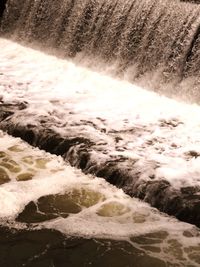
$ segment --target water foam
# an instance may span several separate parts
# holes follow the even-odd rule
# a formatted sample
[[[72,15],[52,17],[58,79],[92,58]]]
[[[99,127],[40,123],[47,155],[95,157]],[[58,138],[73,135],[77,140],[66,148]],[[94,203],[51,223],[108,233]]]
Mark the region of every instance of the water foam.
[[[17,163],[21,168],[20,172],[28,171],[26,169],[31,163],[31,168],[34,175],[31,179],[23,181],[17,181],[16,177],[19,172],[15,173],[10,181],[5,183],[0,186],[0,216],[1,225],[8,225],[13,226],[19,229],[28,227],[36,229],[47,228],[58,230],[68,236],[81,236],[87,238],[98,238],[120,240],[126,240],[135,246],[146,251],[145,244],[137,241],[137,235],[147,239],[153,247],[159,247],[159,256],[162,259],[180,263],[181,259],[185,262],[192,262],[193,266],[197,266],[195,262],[187,259],[188,255],[186,251],[193,247],[193,250],[199,250],[200,245],[199,232],[196,228],[188,224],[181,223],[174,219],[166,216],[160,213],[146,204],[131,198],[126,195],[120,190],[105,182],[105,180],[85,175],[79,171],[69,166],[60,158],[31,147],[23,142],[18,138],[13,138],[0,132],[1,154],[6,153],[1,159],[0,167],[6,170],[9,175],[12,168],[2,165],[3,158],[9,157]],[[48,213],[52,205],[56,205],[57,213],[56,218],[51,219],[47,219],[43,222],[31,223],[32,224],[23,223],[23,217],[14,222],[18,215],[23,213],[24,208],[31,202],[34,201],[43,214],[40,198],[52,195],[57,195],[62,196],[66,194],[65,202],[48,202]],[[64,218],[61,211],[70,198],[81,207],[81,211],[74,213],[69,213],[68,217]],[[180,250],[176,260],[170,250]],[[153,256],[158,256],[153,250],[148,253]],[[32,155],[32,161],[23,161]],[[41,159],[45,160],[45,165],[41,164]],[[34,214],[29,213],[29,219]],[[36,161],[40,158],[40,164]],[[84,193],[84,198],[80,195]]]

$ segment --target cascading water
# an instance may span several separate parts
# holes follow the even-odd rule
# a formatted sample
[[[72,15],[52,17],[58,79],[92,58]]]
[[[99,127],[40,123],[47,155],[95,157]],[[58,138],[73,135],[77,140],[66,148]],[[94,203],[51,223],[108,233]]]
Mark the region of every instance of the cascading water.
[[[6,4],[6,0],[2,0],[0,4],[0,20],[1,20],[3,13],[5,9]]]
[[[0,131],[0,266],[13,267],[29,266],[38,267],[53,266],[57,267],[68,266],[153,267],[197,267],[200,263],[200,178],[199,107],[182,104],[147,91],[127,82],[115,79],[79,66],[77,62],[102,71],[102,67],[118,76],[126,76],[130,79],[148,83],[155,79],[157,88],[161,84],[177,81],[175,91],[184,89],[180,94],[188,98],[188,90],[192,91],[195,101],[198,101],[199,47],[200,8],[196,1],[114,0],[8,0],[2,2],[1,8],[0,69],[0,129],[15,137],[11,137]],[[133,197],[138,197],[164,212],[174,216],[182,222],[165,215]],[[53,57],[27,47],[29,45],[60,57]],[[33,146],[40,149],[31,147],[16,137],[20,137]],[[190,88],[191,81],[195,83],[195,87]],[[162,91],[170,89],[162,86]],[[114,188],[110,183],[122,189]]]
[[[86,58],[91,57],[106,62],[106,64],[113,64],[117,65],[115,73],[128,73],[130,79],[135,79],[147,73],[158,72],[159,79],[165,81],[191,76],[194,70],[197,74],[199,70],[198,57],[198,42],[200,19],[200,9],[198,5],[192,5],[188,3],[182,3],[177,0],[166,1],[138,0],[128,0],[124,1],[120,0],[111,1],[105,0],[95,0],[75,1],[77,0],[37,1],[30,0],[28,1],[8,1],[6,11],[4,15],[1,30],[6,36],[14,35],[15,40],[20,40],[24,42],[35,42],[44,47],[55,48],[61,52],[64,56],[74,56],[80,53]]]

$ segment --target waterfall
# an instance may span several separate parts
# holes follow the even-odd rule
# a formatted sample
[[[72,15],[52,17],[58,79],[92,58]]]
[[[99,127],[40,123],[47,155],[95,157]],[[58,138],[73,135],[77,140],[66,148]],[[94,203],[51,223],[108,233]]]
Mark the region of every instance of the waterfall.
[[[7,0],[2,0],[0,4],[0,20],[2,16],[5,9],[6,1]]]
[[[36,43],[43,47],[53,48],[59,51],[66,57],[73,57],[81,53],[85,57],[96,58],[108,64],[115,63],[117,69],[116,73],[124,73],[129,70],[129,75],[132,79],[140,77],[144,74],[159,71],[161,77],[165,80],[171,80],[175,78],[181,79],[195,74],[199,72],[199,41],[200,9],[198,5],[178,1],[178,0],[165,1],[161,0],[93,0],[54,0],[46,1],[40,0],[14,1],[8,0],[5,12],[3,16],[1,28],[1,33],[9,37],[11,36],[19,41],[31,43]]]
[[[200,156],[199,123],[200,109],[198,105],[188,105],[145,90],[135,84],[153,81],[167,94],[172,87],[187,99],[189,90],[194,93],[196,102],[200,100],[198,83],[200,56],[200,6],[197,1],[164,0],[2,0],[0,7],[0,56],[0,244],[3,248],[0,266],[66,266],[83,266],[113,266],[120,267],[137,265],[142,267],[165,266],[199,266],[200,237],[199,233],[200,221]],[[133,80],[134,84],[110,77],[106,71],[111,71],[115,75]],[[80,64],[105,71],[99,73],[84,67]],[[190,81],[194,81],[195,87],[191,87]]]

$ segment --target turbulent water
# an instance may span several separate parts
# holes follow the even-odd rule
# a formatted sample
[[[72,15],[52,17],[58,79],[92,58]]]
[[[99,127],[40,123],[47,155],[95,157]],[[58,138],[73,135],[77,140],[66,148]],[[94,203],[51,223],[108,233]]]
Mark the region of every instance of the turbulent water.
[[[101,179],[84,175],[79,171],[67,166],[62,159],[32,148],[18,139],[12,138],[0,132],[0,143],[1,147],[0,156],[0,222],[1,226],[0,245],[5,247],[0,252],[2,266],[52,266],[65,266],[69,261],[69,254],[67,250],[72,246],[71,257],[71,266],[105,266],[125,266],[134,266],[136,262],[141,266],[158,266],[198,266],[200,246],[199,231],[190,225],[184,224],[163,215],[146,205],[134,199],[129,198],[121,191],[111,186]],[[6,225],[16,230],[4,230],[4,238],[2,230]],[[55,253],[52,253],[54,247],[61,260],[56,260]],[[9,251],[12,241],[16,251]],[[62,232],[69,238],[65,237],[54,230]],[[86,256],[88,253],[97,256],[93,257]],[[87,239],[91,239],[89,248]],[[74,257],[81,258],[77,262]],[[44,265],[45,258],[48,265]],[[10,253],[11,259],[6,255]],[[53,230],[43,230],[44,228]],[[84,251],[85,255],[80,255]],[[117,261],[113,257],[117,257]]]
[[[3,0],[0,5],[1,36],[0,41],[0,129],[15,136],[15,138],[0,131],[0,266],[14,267],[30,266],[34,267],[97,266],[122,267],[197,267],[200,263],[200,235],[199,231],[200,221],[200,148],[199,107],[177,102],[144,90],[132,84],[105,76],[105,72],[137,82],[169,95],[177,95],[186,100],[199,102],[199,44],[200,8],[198,1],[106,0]],[[133,197],[138,197],[164,212],[177,218],[172,218],[141,202]],[[56,57],[43,54],[25,46],[31,46],[49,53],[53,53]],[[80,66],[81,64],[103,72],[96,73]],[[38,148],[33,148],[16,136],[21,138]]]
[[[198,79],[194,79],[195,83],[190,81],[190,76],[198,76],[199,72],[199,41],[200,9],[198,5],[189,3],[181,2],[178,0],[165,1],[149,0],[128,0],[124,1],[120,0],[111,1],[105,0],[86,0],[82,1],[76,0],[57,0],[45,1],[41,0],[14,1],[8,0],[6,9],[1,24],[1,32],[7,36],[11,36],[16,40],[24,42],[35,43],[41,47],[51,49],[56,49],[62,56],[69,57],[84,57],[84,61],[90,59],[88,65],[95,67],[97,61],[110,65],[113,72],[118,75],[124,75],[133,80],[141,79],[141,77],[146,76],[146,83],[151,84],[154,79],[154,89],[165,82],[179,81],[187,77],[189,79],[188,83],[194,87],[198,87]],[[192,97],[198,99],[198,89],[191,90]],[[180,89],[174,90],[176,94],[181,95],[188,92],[179,93],[185,83]]]
[[[94,177],[95,173],[127,191],[137,193],[148,202],[152,201],[152,205],[159,203],[161,209],[169,207],[187,220],[191,218],[199,225],[199,189],[200,185],[199,154],[200,149],[199,136],[199,107],[180,103],[144,90],[129,83],[112,79],[104,75],[78,67],[74,63],[47,55],[4,39],[0,39],[0,127],[16,136],[20,136],[33,145],[62,156],[76,168],[70,167],[62,158],[31,147],[20,140],[0,133],[0,249],[0,262],[2,266],[54,266],[58,267],[67,266],[100,266],[135,267],[198,266],[200,262],[199,256],[200,244],[199,229],[190,224],[182,223],[163,214],[136,199],[125,195],[123,191],[112,186],[103,179]],[[76,169],[81,167],[86,174]]]

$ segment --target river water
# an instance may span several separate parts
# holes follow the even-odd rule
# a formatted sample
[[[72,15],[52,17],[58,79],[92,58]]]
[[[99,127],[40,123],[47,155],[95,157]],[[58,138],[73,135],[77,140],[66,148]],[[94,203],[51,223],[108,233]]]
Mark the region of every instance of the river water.
[[[192,225],[181,222],[160,212],[135,198],[131,198],[121,190],[111,185],[102,179],[90,174],[84,174],[79,170],[71,166],[59,156],[53,155],[32,147],[18,138],[14,138],[2,132],[0,132],[0,170],[1,174],[0,199],[0,215],[1,229],[0,240],[1,266],[131,266],[149,267],[160,266],[199,266],[200,239],[199,229]],[[180,188],[184,185],[191,186],[199,184],[198,175],[198,157],[186,158],[184,153],[194,148],[198,149],[198,122],[199,106],[189,105],[165,98],[123,81],[111,79],[103,73],[96,73],[77,66],[71,62],[56,58],[6,40],[1,38],[0,42],[1,52],[0,74],[1,80],[1,102],[7,103],[28,101],[29,105],[26,117],[22,110],[17,113],[14,119],[25,125],[38,123],[37,118],[43,118],[47,116],[56,119],[49,123],[54,130],[64,133],[66,119],[77,123],[79,128],[72,127],[71,135],[85,133],[93,140],[107,141],[110,155],[123,154],[130,157],[138,156],[141,160],[148,157],[160,159],[161,168],[158,173],[166,178],[176,188]],[[130,141],[130,136],[122,136],[128,149],[123,151],[114,149],[111,138],[107,135],[108,129],[126,129],[132,124],[133,120],[137,120],[137,126],[156,127],[156,131],[149,131],[147,136],[165,136],[161,146],[168,148],[161,152],[153,146],[150,148],[142,146],[143,136],[139,135],[135,141],[136,150],[133,152],[133,145]],[[178,120],[182,122],[172,135],[172,129],[160,127],[153,122],[160,120],[164,122],[172,118],[174,123]],[[96,117],[100,117],[98,126],[104,128],[103,137],[85,121],[94,121]],[[173,136],[174,143],[179,144],[178,150],[168,149]],[[149,169],[143,168],[140,160],[143,173],[141,180],[149,176]],[[104,154],[98,155],[94,150],[94,156],[101,161]],[[63,114],[63,105],[70,113]],[[185,169],[183,163],[189,164]],[[192,118],[188,113],[193,112]],[[60,122],[63,127],[58,127]],[[84,117],[84,123],[80,122]]]

